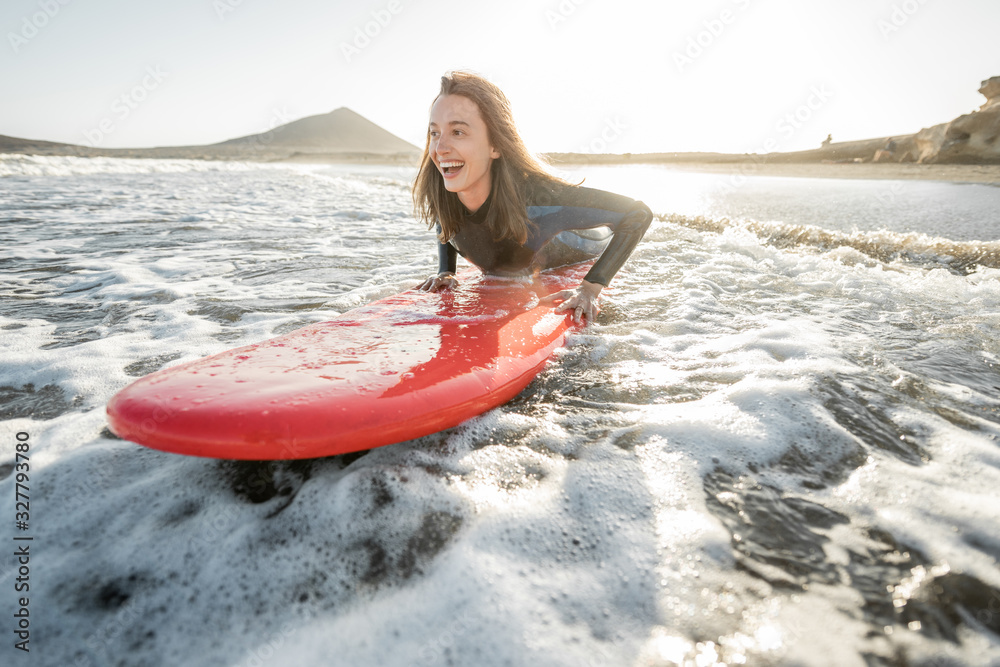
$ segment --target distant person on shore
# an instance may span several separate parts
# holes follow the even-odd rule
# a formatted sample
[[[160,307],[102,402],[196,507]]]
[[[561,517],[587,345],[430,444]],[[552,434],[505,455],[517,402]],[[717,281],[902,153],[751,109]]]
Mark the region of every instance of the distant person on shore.
[[[896,156],[897,144],[894,139],[889,138],[883,147],[877,150],[873,158],[873,162],[884,162],[895,161]]]
[[[517,131],[508,100],[499,88],[479,75],[465,72],[452,72],[442,77],[440,91],[431,106],[427,140],[412,192],[417,216],[438,230],[439,272],[419,285],[418,290],[433,291],[454,287],[459,253],[488,275],[507,277],[534,276],[538,271],[598,257],[579,287],[552,295],[558,310],[570,312],[577,323],[596,319],[600,293],[625,263],[651,223],[653,214],[645,204],[623,196],[570,184],[547,173],[527,149]]]
[[[832,134],[828,134],[826,138],[822,142],[820,147],[825,149],[825,148],[829,147],[832,142]]]

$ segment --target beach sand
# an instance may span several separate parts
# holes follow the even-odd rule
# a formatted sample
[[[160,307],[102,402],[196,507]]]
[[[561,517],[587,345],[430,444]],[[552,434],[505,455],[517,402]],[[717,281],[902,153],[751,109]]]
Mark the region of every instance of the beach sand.
[[[990,184],[1000,186],[1000,165],[930,164],[902,163],[779,163],[762,161],[737,163],[664,162],[657,163],[677,170],[752,176],[769,176],[819,178],[917,180],[928,180]]]

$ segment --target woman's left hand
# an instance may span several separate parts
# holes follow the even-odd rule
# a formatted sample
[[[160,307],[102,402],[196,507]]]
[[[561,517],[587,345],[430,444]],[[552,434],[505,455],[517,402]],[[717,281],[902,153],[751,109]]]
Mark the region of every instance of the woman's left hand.
[[[566,311],[571,313],[575,322],[579,324],[585,319],[590,323],[595,320],[600,311],[598,303],[600,294],[604,286],[600,284],[583,281],[578,288],[559,292],[542,299],[542,303],[562,301],[555,309],[557,312]]]

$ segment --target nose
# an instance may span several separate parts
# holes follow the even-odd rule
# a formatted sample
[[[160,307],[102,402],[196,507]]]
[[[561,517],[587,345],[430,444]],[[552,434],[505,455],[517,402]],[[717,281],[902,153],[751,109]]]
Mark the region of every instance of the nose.
[[[437,154],[442,155],[447,154],[450,150],[450,144],[448,140],[443,136],[439,136],[436,141],[435,150]]]

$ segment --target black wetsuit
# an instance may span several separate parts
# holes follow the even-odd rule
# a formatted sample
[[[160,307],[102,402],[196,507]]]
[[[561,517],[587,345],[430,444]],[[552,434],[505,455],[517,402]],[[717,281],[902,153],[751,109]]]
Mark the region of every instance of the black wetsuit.
[[[455,272],[458,253],[477,266],[488,275],[530,275],[537,269],[545,269],[585,260],[600,255],[585,277],[586,281],[607,285],[629,257],[652,221],[652,213],[645,204],[627,197],[595,189],[549,182],[529,182],[526,193],[527,216],[529,220],[527,241],[523,244],[511,239],[495,240],[488,225],[483,222],[491,202],[491,197],[474,213],[466,215],[459,230],[449,243],[439,244],[439,272]]]

